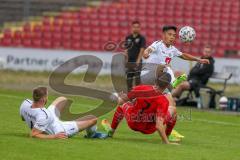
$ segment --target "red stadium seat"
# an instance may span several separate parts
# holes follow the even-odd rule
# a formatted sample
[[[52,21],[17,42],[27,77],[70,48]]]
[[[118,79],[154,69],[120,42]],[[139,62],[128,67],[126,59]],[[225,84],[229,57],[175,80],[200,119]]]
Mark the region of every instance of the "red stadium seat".
[[[52,30],[51,31],[51,26],[43,25],[41,29],[42,29],[42,32],[51,32]],[[30,31],[26,31],[24,32],[28,32]]]
[[[53,41],[44,39],[42,42],[42,46],[45,48],[50,49],[48,48],[52,48],[52,42]]]
[[[73,40],[71,48],[75,50],[80,50],[81,48],[81,42],[77,41],[78,42],[74,41]]]
[[[63,48],[66,49],[71,49],[72,47],[72,41],[68,40],[70,41],[62,41]]]
[[[32,39],[32,46],[35,48],[41,48],[42,47],[42,43],[41,39]]]
[[[94,13],[89,15],[89,19],[93,20],[97,20],[99,18],[97,12],[95,15]]]
[[[32,28],[31,30],[31,25],[29,23],[25,23],[27,24],[24,24],[23,29],[24,32],[31,32]]]
[[[63,47],[62,46],[61,40],[53,40],[52,43],[52,48],[58,49]]]
[[[110,34],[113,36],[119,36],[120,30],[121,29],[115,28],[111,30]]]
[[[24,47],[31,47],[32,43],[31,39],[29,38],[23,38],[22,43]]]
[[[22,42],[22,40],[20,39],[12,39],[12,45],[16,47],[17,47],[21,46]]]
[[[41,32],[42,30],[42,26],[40,25],[34,25],[33,30],[33,32]]]
[[[100,34],[101,30],[99,27],[91,27],[91,32],[93,35],[98,34]]]
[[[89,34],[84,34],[81,39],[86,42],[90,41],[91,39],[91,35]]]
[[[100,43],[92,43],[90,47],[91,47],[91,49],[95,51],[99,51],[101,47],[100,48]]]
[[[4,38],[11,38],[12,36],[12,31],[9,29],[5,29],[3,33]]]
[[[35,39],[42,39],[43,35],[42,37],[42,32],[32,32],[32,38]]]
[[[52,38],[52,32],[43,32],[42,36],[44,38],[42,39],[48,40]]]
[[[11,46],[12,44],[12,38],[7,37],[3,37],[1,40],[1,45],[4,46]]]
[[[51,24],[50,18],[48,17],[43,17],[43,23],[42,21],[43,25],[50,26]]]
[[[83,27],[81,31],[81,34],[84,34],[82,35],[86,34],[90,34],[91,30],[91,28],[89,27]]]
[[[81,34],[77,34],[73,33],[71,35],[71,39],[75,42],[79,42],[80,41],[82,37],[81,38]]]
[[[98,20],[93,20],[90,22],[90,26],[97,27],[100,25],[100,21]]]
[[[65,41],[70,41],[72,37],[71,38],[71,33],[62,33],[62,40]]]
[[[89,50],[90,48],[90,43],[88,42],[83,42],[85,41],[81,42],[81,48],[84,50]]]
[[[107,20],[101,20],[100,22],[100,26],[103,27],[108,27],[109,25],[109,21]]]
[[[63,24],[62,27],[62,32],[66,34],[71,32],[72,30],[71,25],[67,24]]]
[[[14,32],[12,40],[12,44],[15,46],[21,46],[22,40],[22,32],[18,30]]]
[[[91,39],[93,43],[99,43],[100,39],[100,35],[99,34],[97,34],[93,36],[92,35]]]
[[[211,43],[216,48],[220,48],[221,50],[219,55],[223,55],[225,48],[235,48],[239,46],[239,40],[240,6],[240,2],[233,0],[227,1],[221,0],[217,1],[211,0],[173,0],[169,1],[165,0],[119,0],[121,1],[108,3],[103,2],[97,7],[83,7],[79,10],[75,10],[63,11],[59,13],[59,16],[53,17],[44,16],[42,20],[42,25],[32,25],[35,23],[25,23],[23,26],[23,32],[15,33],[7,32],[3,34],[4,36],[1,41],[1,45],[5,44],[5,46],[19,46],[43,48],[59,48],[79,50],[101,50],[106,42],[111,41],[117,43],[124,39],[130,32],[131,27],[131,22],[138,19],[141,23],[142,34],[146,35],[148,45],[157,39],[161,38],[161,27],[166,24],[171,24],[175,25],[179,28],[188,25],[193,27],[197,31],[197,36],[191,47],[184,46],[184,44],[177,41],[176,45],[180,48],[183,48],[194,53],[199,53],[202,46],[207,43]]]
[[[108,43],[106,42],[110,41],[110,36],[109,36],[104,35],[100,36],[100,41],[103,43]]]
[[[107,20],[108,19],[108,15],[106,14],[100,14],[99,17],[100,20]]]

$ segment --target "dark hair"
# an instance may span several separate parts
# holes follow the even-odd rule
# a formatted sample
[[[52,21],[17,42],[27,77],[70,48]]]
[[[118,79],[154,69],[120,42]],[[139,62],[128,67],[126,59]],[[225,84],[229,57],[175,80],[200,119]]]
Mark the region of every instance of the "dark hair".
[[[172,26],[168,25],[170,26],[163,26],[162,31],[165,32],[169,30],[174,30],[176,32],[177,31],[177,27],[176,26]]]
[[[46,96],[47,96],[47,87],[39,86],[41,87],[34,88],[33,91],[32,95],[34,103],[35,102],[37,102],[42,98]]]
[[[136,20],[132,22],[132,25],[137,24],[141,25],[139,24],[142,24],[137,20]]]
[[[156,85],[161,88],[165,89],[170,84],[171,80],[171,75],[169,73],[165,72],[161,72],[157,73]]]

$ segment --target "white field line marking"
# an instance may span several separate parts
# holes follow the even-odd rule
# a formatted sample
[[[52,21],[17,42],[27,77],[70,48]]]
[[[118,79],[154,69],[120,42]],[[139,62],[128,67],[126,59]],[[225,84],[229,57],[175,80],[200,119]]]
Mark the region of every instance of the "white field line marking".
[[[0,94],[0,97],[12,98],[17,99],[23,99],[23,98],[19,96],[15,96],[6,94]]]
[[[232,126],[240,126],[240,124],[227,122],[219,121],[208,120],[202,119],[192,118],[192,121],[196,121],[203,122],[211,124],[225,125]],[[15,96],[6,94],[0,94],[0,97],[4,97],[18,99],[25,99],[19,96]],[[77,106],[92,107],[91,105],[75,104],[73,104]]]
[[[24,100],[24,98],[20,96],[16,96],[7,94],[0,94],[0,97],[11,98],[15,99],[19,99]],[[94,107],[92,105],[88,105],[84,104],[74,103],[74,106],[89,107]]]
[[[200,119],[193,118],[192,121],[196,121],[203,122],[211,124],[225,125],[230,126],[240,126],[240,124],[228,122],[218,121],[214,120],[210,120]]]

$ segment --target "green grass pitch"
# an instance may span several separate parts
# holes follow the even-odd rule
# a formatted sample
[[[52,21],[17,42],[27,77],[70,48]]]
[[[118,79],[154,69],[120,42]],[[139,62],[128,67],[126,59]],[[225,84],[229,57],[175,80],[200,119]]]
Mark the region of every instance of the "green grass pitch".
[[[218,112],[205,112],[194,109],[190,112],[189,108],[178,108],[179,115],[182,115],[175,128],[186,137],[179,146],[163,145],[157,133],[153,135],[145,135],[131,131],[123,121],[113,139],[100,140],[84,139],[82,133],[74,137],[67,140],[41,140],[28,137],[29,130],[21,120],[19,114],[19,106],[24,98],[31,98],[31,93],[24,91],[4,90],[0,88],[0,115],[1,119],[0,128],[0,160],[72,160],[76,159],[83,160],[120,160],[124,159],[131,160],[239,160],[240,154],[240,117],[237,115],[231,115]],[[74,102],[72,108],[72,112],[79,112],[89,110],[100,102],[84,98],[73,97]],[[104,118],[111,119],[113,112],[106,115],[99,117],[99,121]],[[49,102],[53,100],[57,95],[49,95]],[[101,126],[98,124],[100,130],[102,130]]]

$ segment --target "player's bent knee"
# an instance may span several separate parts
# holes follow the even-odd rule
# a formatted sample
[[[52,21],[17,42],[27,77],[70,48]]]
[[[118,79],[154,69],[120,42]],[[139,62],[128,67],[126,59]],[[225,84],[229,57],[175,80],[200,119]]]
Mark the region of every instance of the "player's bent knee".
[[[56,105],[64,103],[68,101],[69,100],[65,97],[59,97],[55,99],[52,103],[52,105],[55,105],[56,107]]]
[[[58,97],[57,100],[61,101],[65,101],[69,100],[65,97],[61,96],[62,97]]]
[[[92,118],[94,119],[90,120],[92,125],[97,124],[97,122],[98,118]]]

